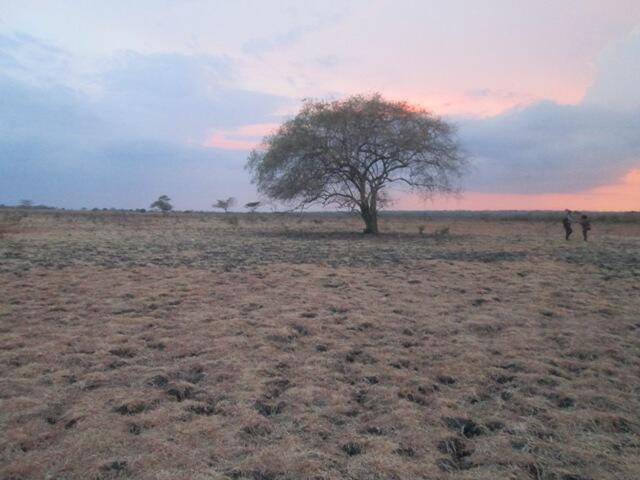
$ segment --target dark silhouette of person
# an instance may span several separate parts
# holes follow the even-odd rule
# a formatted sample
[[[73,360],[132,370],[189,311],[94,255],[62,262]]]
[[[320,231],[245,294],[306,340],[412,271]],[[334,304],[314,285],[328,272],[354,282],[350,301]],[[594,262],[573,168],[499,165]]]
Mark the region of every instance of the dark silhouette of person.
[[[569,240],[572,233],[573,232],[571,224],[572,224],[574,220],[572,216],[570,215],[572,214],[571,210],[566,209],[568,210],[565,210],[565,215],[562,221],[565,232],[565,240]]]
[[[584,241],[588,241],[588,233],[591,229],[591,226],[590,221],[587,215],[583,214],[582,216],[581,214],[580,224],[582,228],[583,239]]]

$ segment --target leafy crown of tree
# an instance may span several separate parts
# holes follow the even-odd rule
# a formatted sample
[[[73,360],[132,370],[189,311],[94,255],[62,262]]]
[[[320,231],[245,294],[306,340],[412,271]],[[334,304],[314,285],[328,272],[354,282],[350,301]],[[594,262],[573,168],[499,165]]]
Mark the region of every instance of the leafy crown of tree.
[[[337,101],[306,101],[301,110],[294,118],[282,124],[276,132],[264,138],[261,148],[251,152],[247,165],[259,192],[272,199],[296,203],[300,206],[311,204],[333,205],[359,211],[366,225],[365,232],[377,233],[377,210],[389,202],[388,188],[392,183],[401,184],[425,196],[438,192],[456,192],[457,188],[455,182],[465,170],[466,160],[455,137],[455,130],[452,125],[427,111],[404,102],[386,101],[379,93],[369,96],[360,95]]]
[[[150,208],[156,208],[160,210],[165,213],[173,209],[173,207],[170,202],[172,200],[166,195],[161,195],[159,198],[150,205]]]

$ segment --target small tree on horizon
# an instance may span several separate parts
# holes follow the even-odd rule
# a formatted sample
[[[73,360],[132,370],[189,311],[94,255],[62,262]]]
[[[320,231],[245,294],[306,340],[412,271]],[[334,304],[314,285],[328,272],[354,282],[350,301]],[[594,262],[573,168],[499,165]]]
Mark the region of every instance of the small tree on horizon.
[[[245,208],[247,208],[248,209],[250,213],[255,213],[258,208],[262,205],[260,201],[255,201],[253,202],[249,202],[245,204]]]
[[[454,182],[464,171],[466,160],[455,138],[455,130],[452,125],[424,110],[404,102],[389,102],[378,94],[370,96],[355,96],[336,101],[306,101],[301,110],[294,118],[281,125],[277,132],[264,138],[261,147],[251,152],[247,165],[260,193],[273,200],[296,203],[300,208],[310,204],[331,205],[359,212],[365,224],[364,233],[378,233],[378,210],[389,202],[388,189],[393,184],[405,185],[412,191],[426,196],[438,192],[453,192],[457,190]]]
[[[170,202],[172,200],[166,195],[162,195],[150,205],[150,208],[160,210],[164,215],[173,209],[173,207]]]
[[[233,206],[235,205],[236,201],[234,197],[230,197],[225,200],[217,200],[217,202],[211,206],[214,208],[224,210],[225,213],[228,213],[229,209]]]

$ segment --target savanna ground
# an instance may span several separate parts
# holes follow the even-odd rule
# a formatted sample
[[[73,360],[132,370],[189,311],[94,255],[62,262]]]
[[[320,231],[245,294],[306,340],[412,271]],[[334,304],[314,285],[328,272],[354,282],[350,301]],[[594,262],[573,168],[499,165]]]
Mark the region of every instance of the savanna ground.
[[[379,238],[361,236],[358,219],[344,216],[216,215],[34,212],[0,231],[0,478],[7,479],[505,479],[567,480],[638,479],[640,468],[640,223],[595,222],[591,242],[564,241],[559,218],[527,221],[469,218],[385,217]],[[448,225],[449,233],[433,234]]]

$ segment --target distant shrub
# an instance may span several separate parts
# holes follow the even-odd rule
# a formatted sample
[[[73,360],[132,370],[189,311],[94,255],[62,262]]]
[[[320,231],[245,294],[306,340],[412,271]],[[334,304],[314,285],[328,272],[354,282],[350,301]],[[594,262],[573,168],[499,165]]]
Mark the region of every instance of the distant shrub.
[[[165,195],[161,195],[159,198],[150,205],[150,208],[160,210],[164,214],[166,214],[173,209],[173,207],[170,202],[171,201],[169,197]]]
[[[422,235],[424,233],[425,227],[424,225],[420,225],[419,227],[418,225],[418,230],[420,235]]]
[[[217,200],[215,204],[212,205],[213,208],[220,209],[224,210],[225,213],[228,213],[229,209],[233,206],[235,205],[236,201],[234,197],[230,197],[225,200]]]
[[[312,220],[314,224],[320,225],[324,223],[323,219],[315,218]]]

